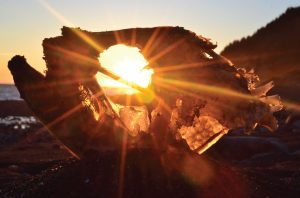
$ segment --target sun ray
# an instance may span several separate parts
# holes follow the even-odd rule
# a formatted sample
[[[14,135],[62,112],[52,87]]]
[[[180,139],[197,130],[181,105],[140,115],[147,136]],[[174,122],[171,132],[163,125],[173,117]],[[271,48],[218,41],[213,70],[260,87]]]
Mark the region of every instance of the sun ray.
[[[132,45],[130,46],[134,46],[136,43],[136,28],[133,28],[132,31],[130,44]]]
[[[146,44],[142,50],[142,54],[143,54],[147,57],[149,53],[149,50],[152,45],[155,41],[157,37],[159,32],[160,32],[160,28],[156,28],[148,40]]]
[[[48,123],[43,125],[43,127],[42,127],[35,132],[38,133],[39,133],[52,127],[58,124],[66,119],[72,115],[76,113],[82,108],[82,104],[80,103],[77,105],[65,112],[61,115],[54,119],[53,121],[49,122]],[[80,159],[80,157],[71,150],[71,149],[64,145],[64,147],[68,150],[70,154],[72,154],[75,158]],[[104,95],[105,97],[103,98],[107,99],[107,98],[103,92],[102,93],[102,90],[97,93],[94,94],[94,95],[97,99],[98,97]],[[125,126],[123,122],[117,117],[116,117],[117,119],[120,123],[123,128],[128,130]],[[106,104],[109,105],[111,104],[106,100]],[[112,107],[110,105],[109,108],[113,111]]]
[[[121,149],[121,157],[120,162],[119,179],[119,185],[118,194],[118,198],[122,198],[123,197],[124,185],[125,166],[126,164],[127,147],[128,134],[126,133],[121,134],[123,135]]]
[[[81,31],[82,30],[77,29],[73,29],[73,33],[74,31],[76,35],[87,43],[95,49],[100,52],[104,50],[106,49],[99,45],[99,44],[86,34]]]
[[[162,88],[163,88],[169,91],[174,91],[178,93],[179,91],[182,94],[186,95],[184,96],[189,96],[196,99],[203,99],[203,96],[201,94],[197,94],[190,91],[186,90],[182,88],[176,87],[178,86],[163,84],[158,85]],[[228,109],[230,106],[227,104],[226,103],[222,104],[219,104],[225,107],[226,105]]]
[[[113,33],[116,40],[117,44],[121,44],[122,42],[122,35],[119,33],[121,32],[115,31]]]
[[[123,44],[119,44],[112,46],[100,54],[99,61],[101,65],[100,72],[109,76],[116,80],[117,80],[134,88],[138,87],[144,89],[148,87],[151,82],[153,71],[153,69],[144,68],[148,63],[144,56],[140,52],[138,48],[134,47],[130,47]]]
[[[180,39],[174,43],[170,45],[166,48],[162,50],[157,54],[151,57],[149,61],[150,64],[154,62],[158,59],[162,57],[168,53],[173,50],[185,41],[185,38],[181,38],[183,39]]]
[[[158,86],[166,89],[167,90],[179,92],[187,95],[188,96],[189,96],[200,99],[201,98],[203,98],[197,94],[193,93],[194,92],[187,91],[183,89],[173,85],[161,83],[158,83]]]
[[[85,63],[89,63],[89,64],[94,66],[98,68],[99,70],[100,66],[99,61],[91,58],[87,56],[80,54],[70,50],[62,48],[63,47],[51,46],[50,44],[49,48],[50,48],[65,55],[67,57],[72,57],[73,59],[77,59]],[[88,77],[84,77],[82,78],[78,77],[76,78],[78,81],[85,82],[92,80],[87,78]],[[68,83],[68,80],[64,80],[65,83]],[[69,82],[72,83],[72,81]]]
[[[67,19],[62,15],[47,2],[48,1],[42,0],[38,0],[39,3],[54,16],[62,23],[65,25],[70,26],[74,26],[74,24],[72,22]]]
[[[283,104],[287,109],[291,109],[295,111],[300,112],[300,105],[296,103],[291,102],[283,100]]]
[[[117,81],[125,85],[127,85],[130,87],[134,87],[132,88],[138,90],[142,90],[146,89],[142,87],[137,84],[130,82],[111,72],[102,67],[99,67],[99,61],[88,57],[84,55],[59,47],[55,46],[48,46],[51,48],[57,51],[66,55],[67,56],[75,58],[83,62],[90,63],[91,65],[95,65],[102,74],[106,76],[110,79]],[[90,81],[90,79],[84,78],[78,79],[80,78],[75,78],[79,81],[80,79],[82,83],[83,82]],[[105,81],[101,86],[105,87],[106,86]],[[64,82],[68,82],[66,79]],[[71,80],[70,83],[73,83]]]
[[[126,97],[125,105],[127,106],[131,104],[131,96],[129,95],[124,96]]]
[[[149,46],[148,46],[146,51],[143,50],[144,55],[147,57],[151,57],[151,55],[155,49],[159,48],[159,46],[163,41],[163,40],[167,34],[166,30],[165,32],[160,32],[160,34],[156,35],[155,40],[150,43]],[[147,43],[148,45],[148,40]]]
[[[44,0],[38,0],[43,7],[48,11],[62,23],[67,26],[75,27],[76,25],[74,24],[60,13],[52,6],[47,2]],[[86,34],[78,29],[73,29],[73,31],[76,35],[87,43],[95,49],[99,51],[103,51],[105,49],[102,47],[96,42]]]
[[[155,73],[157,74],[169,72],[176,71],[185,70],[199,67],[211,65],[213,63],[209,61],[207,62],[201,62],[185,63],[176,65],[172,65],[166,66],[155,68]]]
[[[215,86],[207,85],[196,83],[191,82],[166,79],[159,78],[155,78],[156,82],[159,86],[163,86],[168,89],[173,90],[180,90],[180,92],[184,93],[193,97],[200,97],[196,94],[194,94],[187,90],[197,90],[201,91],[205,93],[209,93],[227,96],[234,97],[236,97],[248,100],[260,101],[260,98],[252,95],[250,93],[248,94],[238,92],[227,88]],[[282,101],[284,107],[300,112],[300,106],[299,104],[283,100]]]
[[[174,85],[178,86],[182,88],[186,88],[189,90],[198,90],[207,93],[209,93],[221,95],[225,95],[235,97],[244,98],[242,99],[258,100],[258,98],[253,96],[249,93],[249,94],[242,93],[223,87],[221,87],[209,85],[197,83],[185,81],[181,81],[173,79],[165,79],[157,77],[156,80],[160,81],[162,83],[169,84],[174,86]]]
[[[171,114],[172,110],[170,106],[166,103],[164,99],[163,99],[159,96],[156,94],[154,94],[154,100],[156,100],[161,107],[169,113]]]
[[[99,67],[100,65],[99,66],[99,61],[91,58],[89,57],[78,53],[61,47],[53,46],[50,45],[49,48],[51,48],[68,56],[79,59],[80,61],[90,63],[88,64],[94,65]]]
[[[42,127],[35,132],[35,134],[41,133],[42,131],[47,130],[63,121],[70,116],[78,111],[79,111],[82,106],[83,105],[79,104],[64,113],[58,117],[53,120],[54,121],[48,122],[49,123],[43,125],[43,127]],[[69,148],[65,145],[63,144],[64,147],[68,150],[70,154],[72,154],[75,158],[80,159],[80,157],[76,154]]]

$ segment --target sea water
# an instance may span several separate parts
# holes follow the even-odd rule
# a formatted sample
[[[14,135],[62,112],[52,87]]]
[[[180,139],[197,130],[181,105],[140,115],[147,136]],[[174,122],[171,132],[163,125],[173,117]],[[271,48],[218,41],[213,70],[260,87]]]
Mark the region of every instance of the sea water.
[[[16,85],[8,84],[0,84],[0,101],[9,100],[23,100],[20,97],[20,95],[16,87],[14,86]]]
[[[39,122],[38,121],[35,117],[31,116],[16,116],[8,115],[4,117],[0,117],[0,129],[13,128],[11,129],[18,130],[24,130],[29,128],[33,125],[37,124]],[[0,102],[3,101],[11,101],[22,100],[18,91],[15,85],[9,84],[0,84]]]

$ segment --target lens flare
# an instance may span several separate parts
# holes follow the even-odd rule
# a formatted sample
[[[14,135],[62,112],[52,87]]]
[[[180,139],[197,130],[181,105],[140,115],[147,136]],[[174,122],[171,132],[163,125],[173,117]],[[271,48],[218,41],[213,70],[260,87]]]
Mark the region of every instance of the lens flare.
[[[123,81],[124,80],[130,83],[134,83],[144,88],[148,87],[151,82],[151,77],[153,73],[153,69],[146,69],[144,68],[148,63],[137,47],[130,47],[122,44],[118,44],[111,47],[106,50],[100,54],[99,60],[102,67],[121,77]],[[105,86],[112,83],[105,80],[102,85]]]

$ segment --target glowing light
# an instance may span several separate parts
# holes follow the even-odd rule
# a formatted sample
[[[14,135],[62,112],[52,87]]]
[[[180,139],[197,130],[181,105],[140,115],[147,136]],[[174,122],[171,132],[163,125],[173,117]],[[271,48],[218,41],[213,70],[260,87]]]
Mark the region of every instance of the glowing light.
[[[126,46],[126,45],[119,44],[109,48],[100,54],[99,60],[102,67],[121,77],[123,81],[124,80],[130,83],[135,83],[144,88],[148,87],[151,82],[151,77],[153,73],[153,69],[147,69],[143,68],[149,63],[147,61],[140,52],[138,48]],[[113,84],[117,87],[120,85],[115,84],[106,80],[103,85],[110,84],[110,86]]]

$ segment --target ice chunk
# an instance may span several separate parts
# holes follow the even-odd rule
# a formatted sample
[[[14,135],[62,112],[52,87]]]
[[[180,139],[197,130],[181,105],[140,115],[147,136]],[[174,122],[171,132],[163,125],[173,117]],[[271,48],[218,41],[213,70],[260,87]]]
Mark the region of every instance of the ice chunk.
[[[270,109],[271,112],[275,112],[279,111],[283,109],[283,105],[281,99],[280,100],[280,96],[277,95],[273,95],[271,96],[267,96],[259,99],[263,102],[269,105]]]
[[[148,114],[148,110],[147,110],[146,106],[123,106],[125,107],[120,107],[119,112],[120,118],[128,129],[129,129],[129,134],[132,136],[136,136],[141,132],[148,132],[150,122]]]
[[[180,129],[178,129],[179,136],[186,141],[191,150],[195,150],[200,154],[204,152],[206,150],[212,145],[220,139],[223,135],[227,133],[228,129],[221,124],[215,119],[209,116],[200,116],[195,118],[192,126],[187,126],[183,125]]]
[[[263,97],[266,96],[266,95],[270,89],[272,89],[274,87],[274,83],[275,82],[271,81],[266,84],[262,86],[256,88],[252,90],[251,91],[252,94],[259,97]]]

